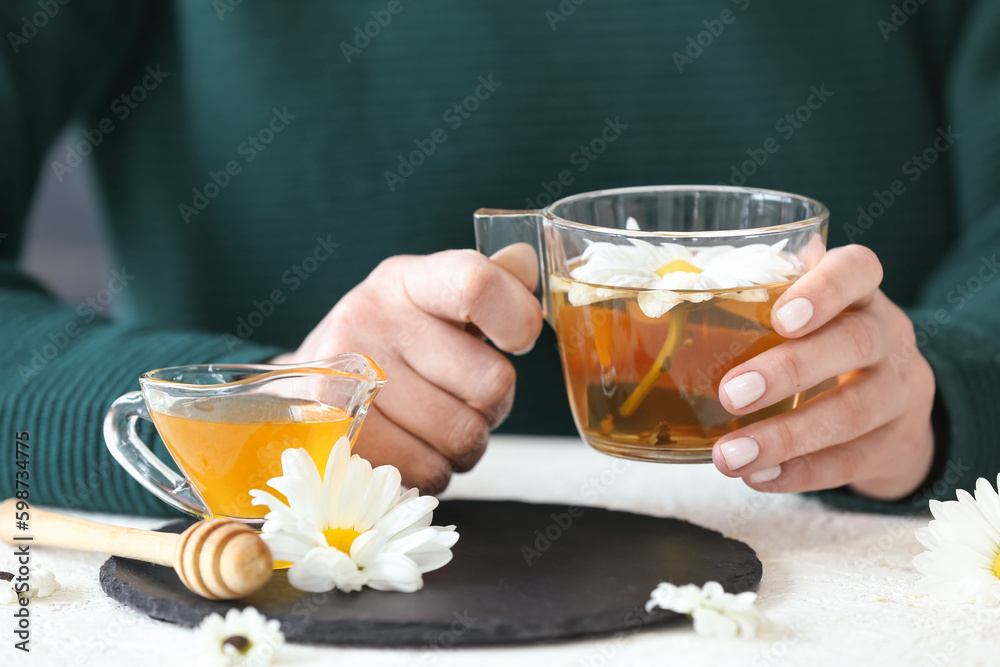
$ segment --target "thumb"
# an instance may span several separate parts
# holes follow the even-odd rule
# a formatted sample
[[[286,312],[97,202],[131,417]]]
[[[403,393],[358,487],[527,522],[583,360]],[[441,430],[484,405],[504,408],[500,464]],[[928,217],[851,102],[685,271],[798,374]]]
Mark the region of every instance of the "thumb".
[[[520,242],[504,247],[490,257],[492,261],[516,277],[530,292],[534,292],[538,282],[539,265],[537,251],[527,243]]]

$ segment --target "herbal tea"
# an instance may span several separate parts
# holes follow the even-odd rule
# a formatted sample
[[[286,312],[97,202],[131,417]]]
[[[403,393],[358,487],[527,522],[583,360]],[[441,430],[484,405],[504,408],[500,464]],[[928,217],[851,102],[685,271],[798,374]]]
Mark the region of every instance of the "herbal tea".
[[[252,506],[249,490],[255,488],[277,493],[266,485],[267,479],[281,475],[281,453],[288,448],[305,448],[320,470],[324,469],[333,444],[348,432],[352,421],[344,411],[315,401],[297,401],[258,393],[241,396],[212,397],[180,401],[175,412],[149,410],[158,431],[181,470],[215,515],[245,518],[262,518],[268,510],[263,506]]]
[[[567,196],[539,210],[478,209],[475,213],[477,248],[489,257],[507,247],[525,244],[535,249],[541,277],[539,295],[547,321],[555,328],[575,424],[583,439],[600,451],[617,456],[669,463],[711,462],[711,448],[719,438],[753,421],[788,410],[818,388],[748,416],[734,417],[724,410],[717,396],[720,378],[734,367],[782,341],[770,325],[769,313],[780,294],[818,265],[825,253],[829,211],[820,202],[794,194],[746,187],[669,185],[610,189]]]
[[[723,435],[748,424],[790,409],[798,399],[798,395],[749,415],[735,417],[726,411],[718,399],[719,383],[726,371],[785,340],[770,327],[770,308],[792,282],[784,282],[736,292],[728,290],[683,293],[684,299],[658,318],[646,316],[637,299],[650,291],[613,287],[613,297],[584,305],[571,305],[568,290],[552,290],[553,316],[572,412],[586,442],[604,453],[638,459],[701,462],[710,460],[712,445]],[[560,279],[570,291],[575,281]]]

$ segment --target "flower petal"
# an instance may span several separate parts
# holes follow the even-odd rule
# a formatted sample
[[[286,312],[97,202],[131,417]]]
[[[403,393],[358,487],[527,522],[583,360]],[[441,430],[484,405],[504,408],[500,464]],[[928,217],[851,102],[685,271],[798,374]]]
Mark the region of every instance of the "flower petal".
[[[356,457],[352,457],[348,462],[339,496],[336,513],[331,515],[331,527],[342,528],[354,528],[364,500],[366,491],[372,475],[371,465],[367,460]]]
[[[337,514],[341,490],[348,463],[351,457],[351,447],[350,442],[346,437],[342,437],[335,444],[328,459],[323,478],[322,497],[325,503],[325,509],[326,527],[335,526],[334,518]]]
[[[401,554],[391,553],[383,553],[369,566],[364,570],[368,577],[368,586],[376,590],[406,592],[414,592],[422,588],[423,582],[420,570],[411,559]]]
[[[388,509],[391,509],[396,506],[419,496],[419,490],[415,488],[411,488],[400,494],[393,502]]]
[[[313,543],[307,543],[299,534],[280,532],[261,532],[260,536],[270,550],[274,560],[282,560],[294,563],[306,555],[311,549],[317,546]]]
[[[355,530],[362,532],[369,530],[377,520],[381,518],[394,502],[399,495],[401,479],[399,471],[393,466],[384,465],[373,470],[366,494],[354,525]]]
[[[38,597],[45,597],[50,595],[60,588],[60,585],[51,571],[43,568],[33,568],[30,573],[30,587],[36,591],[35,595]]]
[[[359,568],[365,568],[372,564],[379,555],[382,554],[386,546],[386,541],[384,537],[376,531],[368,531],[358,536],[351,545],[350,552],[350,558]]]
[[[288,507],[298,516],[305,517],[318,526],[322,525],[324,519],[320,497],[320,492],[322,484],[318,469],[307,451],[303,449],[287,449],[281,455],[282,476],[270,479],[266,484],[288,498]]]
[[[657,607],[683,614],[690,614],[702,601],[702,594],[701,589],[694,585],[690,584],[680,587],[674,585],[667,582],[662,582],[652,591],[650,599],[646,606],[647,610]]]
[[[237,664],[256,665],[263,667],[269,665],[280,647],[284,644],[285,639],[280,630],[280,623],[276,620],[269,620],[252,607],[246,607],[241,610],[233,608],[229,610],[224,618],[216,613],[210,614],[203,619],[197,631],[198,640],[203,644],[204,653],[223,664]],[[226,643],[227,638],[238,636],[247,639],[247,647],[242,651],[237,650],[233,645]]]
[[[0,585],[0,604],[14,604],[19,602],[19,596],[12,586],[8,585],[4,581],[4,585]]]
[[[712,609],[704,608],[698,608],[693,611],[692,616],[694,623],[694,629],[696,633],[704,636],[730,639],[736,636],[738,629],[736,622],[724,615]]]
[[[657,318],[661,317],[675,306],[684,300],[677,293],[665,290],[643,292],[639,293],[637,299],[640,308],[645,316],[652,318]]]
[[[398,535],[388,542],[386,546],[386,551],[397,553],[407,554],[412,550],[429,543],[438,543],[440,533],[436,527],[428,526],[402,536]],[[454,541],[457,541],[457,533],[451,532],[450,534],[455,536]],[[454,542],[446,546],[450,547]]]
[[[296,515],[286,504],[279,500],[272,494],[268,492],[256,489],[252,489],[249,493],[252,499],[251,506],[265,505],[269,508],[269,512],[265,516],[265,522],[272,521],[281,521],[281,522],[294,525],[299,519]]]
[[[432,496],[419,496],[396,505],[373,525],[373,529],[378,531],[391,540],[401,531],[424,520],[427,520],[439,503],[437,499]]]
[[[915,533],[916,539],[924,546],[928,549],[933,549],[935,548],[940,544],[928,527],[920,527]]]
[[[423,545],[407,553],[406,556],[412,560],[422,574],[428,572],[441,568],[453,559],[453,553],[450,548],[437,544],[432,544]]]
[[[288,581],[293,587],[310,592],[325,592],[337,588],[344,592],[360,591],[366,582],[367,576],[359,570],[347,555],[332,547],[317,547],[308,552],[305,557],[292,565],[288,571]]]
[[[983,478],[978,478],[976,486],[975,497],[980,509],[984,516],[996,530],[1000,531],[1000,497],[987,480]]]
[[[757,609],[745,611],[731,611],[726,614],[738,625],[740,635],[748,639],[753,639],[757,636],[758,628],[763,624],[764,618]]]

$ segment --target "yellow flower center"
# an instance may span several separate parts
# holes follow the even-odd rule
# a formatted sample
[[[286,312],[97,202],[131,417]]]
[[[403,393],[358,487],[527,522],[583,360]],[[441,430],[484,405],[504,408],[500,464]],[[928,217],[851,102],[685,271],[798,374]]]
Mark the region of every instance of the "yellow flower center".
[[[252,646],[252,644],[245,636],[239,635],[234,635],[225,639],[223,646],[230,645],[240,654],[246,654]]]
[[[350,528],[327,528],[323,533],[329,546],[336,548],[346,554],[349,554],[351,546],[360,533]]]
[[[993,567],[993,572],[996,577],[1000,580],[1000,554],[998,554],[994,562]]]
[[[666,264],[659,268],[656,272],[661,278],[670,273],[681,272],[699,274],[703,272],[703,270],[684,260],[678,259]]]

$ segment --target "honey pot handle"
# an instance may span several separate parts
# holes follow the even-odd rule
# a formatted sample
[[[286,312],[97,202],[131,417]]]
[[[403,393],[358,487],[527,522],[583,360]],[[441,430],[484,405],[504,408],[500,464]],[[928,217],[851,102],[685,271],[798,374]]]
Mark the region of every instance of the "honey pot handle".
[[[137,559],[166,566],[173,566],[173,555],[179,535],[104,524],[35,507],[30,508],[29,532],[13,534],[18,500],[10,498],[0,503],[0,541],[10,545],[31,544],[61,547]],[[18,537],[31,536],[31,542],[18,542]]]
[[[200,518],[211,517],[210,513],[205,504],[187,480],[164,464],[149,448],[138,434],[137,423],[140,418],[151,421],[147,407],[140,391],[133,391],[123,395],[114,402],[106,415],[103,427],[105,442],[111,454],[126,471],[149,491],[171,506]]]
[[[549,291],[548,259],[545,240],[545,216],[538,210],[510,210],[482,208],[474,212],[475,233],[478,251],[490,256],[510,245],[517,243],[527,243],[535,249],[539,264],[539,277],[534,294],[541,303],[543,314],[551,325],[551,295]]]

